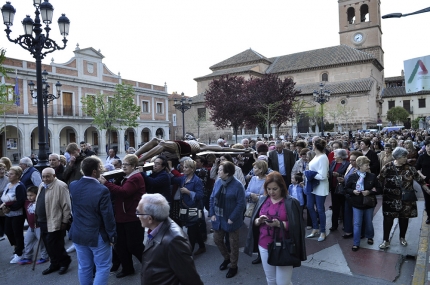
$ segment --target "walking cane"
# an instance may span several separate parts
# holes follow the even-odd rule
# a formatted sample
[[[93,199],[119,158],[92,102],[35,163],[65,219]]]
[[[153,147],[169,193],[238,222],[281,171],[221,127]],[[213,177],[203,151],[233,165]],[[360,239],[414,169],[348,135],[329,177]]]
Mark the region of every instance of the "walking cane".
[[[38,245],[36,251],[34,259],[33,264],[32,270],[34,271],[36,263],[39,250],[42,238],[40,234],[39,242],[38,240]]]

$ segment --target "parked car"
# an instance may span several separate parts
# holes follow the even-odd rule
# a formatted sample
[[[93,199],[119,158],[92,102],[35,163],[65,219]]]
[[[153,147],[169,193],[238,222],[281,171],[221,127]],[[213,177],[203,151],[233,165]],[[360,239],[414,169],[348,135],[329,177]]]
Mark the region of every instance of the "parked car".
[[[393,131],[398,131],[403,129],[405,127],[403,126],[392,126],[390,127],[384,127],[381,131],[381,132],[385,132],[389,133]]]

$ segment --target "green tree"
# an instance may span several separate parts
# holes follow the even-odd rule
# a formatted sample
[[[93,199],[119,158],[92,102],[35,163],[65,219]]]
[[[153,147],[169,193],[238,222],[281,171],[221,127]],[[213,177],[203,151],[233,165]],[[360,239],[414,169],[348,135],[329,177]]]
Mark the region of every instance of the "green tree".
[[[398,106],[390,109],[387,113],[387,120],[392,122],[395,123],[401,122],[402,123],[406,121],[409,116],[409,112],[407,110],[400,106]]]
[[[106,130],[108,133],[108,146],[110,149],[111,141],[111,132],[126,127],[138,127],[137,119],[140,114],[140,107],[134,103],[135,94],[132,85],[116,84],[115,91],[113,94],[98,94],[94,96],[86,96],[81,99],[83,111],[94,118],[93,124],[97,126],[102,130]]]
[[[6,112],[12,109],[14,105],[15,101],[14,100],[10,101],[8,100],[10,91],[11,92],[13,92],[13,90],[9,88],[9,90],[6,85],[5,85],[0,82],[0,108],[1,116],[4,116]],[[7,75],[8,69],[3,66],[3,63],[6,58],[4,49],[0,49],[0,77],[4,77],[7,78]],[[4,122],[0,120],[0,133],[3,133],[4,129]]]

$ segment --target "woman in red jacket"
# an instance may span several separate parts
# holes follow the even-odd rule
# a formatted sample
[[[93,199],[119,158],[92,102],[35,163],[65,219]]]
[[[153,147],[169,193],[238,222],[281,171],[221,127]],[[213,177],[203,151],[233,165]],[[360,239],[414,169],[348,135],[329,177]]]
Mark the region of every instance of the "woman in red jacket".
[[[133,254],[140,262],[144,248],[143,242],[144,236],[144,230],[141,226],[140,220],[136,217],[136,209],[142,195],[146,193],[144,180],[141,174],[136,168],[138,164],[138,157],[133,154],[129,154],[124,157],[122,167],[126,176],[116,183],[109,182],[101,175],[100,182],[106,186],[110,191],[114,200],[114,210],[118,239],[114,249],[118,255],[122,265],[122,271],[116,274],[116,278],[121,278],[134,273],[134,269],[133,265],[132,256]],[[116,271],[118,268],[112,268],[111,271]]]

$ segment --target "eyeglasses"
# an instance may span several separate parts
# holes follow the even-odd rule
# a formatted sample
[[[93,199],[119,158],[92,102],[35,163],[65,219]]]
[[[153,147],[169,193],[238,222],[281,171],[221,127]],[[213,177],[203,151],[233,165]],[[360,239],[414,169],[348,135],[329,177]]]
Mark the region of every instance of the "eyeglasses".
[[[139,213],[136,209],[135,215],[136,213],[137,218],[139,216],[143,216],[147,215],[153,217],[149,214],[147,214]]]

